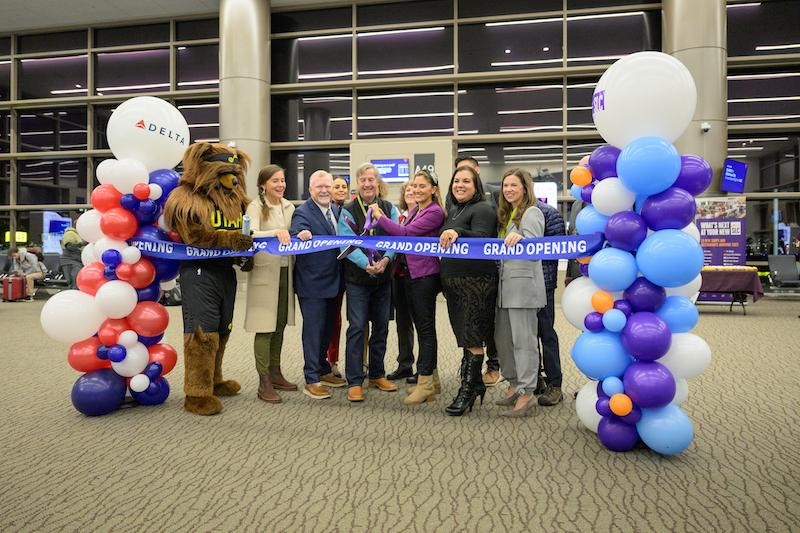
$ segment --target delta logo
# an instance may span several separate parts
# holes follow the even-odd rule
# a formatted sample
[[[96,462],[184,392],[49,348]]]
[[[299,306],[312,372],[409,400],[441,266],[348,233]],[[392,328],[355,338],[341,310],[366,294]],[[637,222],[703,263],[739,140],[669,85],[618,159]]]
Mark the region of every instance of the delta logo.
[[[159,126],[154,123],[147,123],[142,119],[141,119],[135,123],[135,127],[149,132],[168,137],[170,139],[183,145],[186,145],[186,141],[185,137],[167,128]]]

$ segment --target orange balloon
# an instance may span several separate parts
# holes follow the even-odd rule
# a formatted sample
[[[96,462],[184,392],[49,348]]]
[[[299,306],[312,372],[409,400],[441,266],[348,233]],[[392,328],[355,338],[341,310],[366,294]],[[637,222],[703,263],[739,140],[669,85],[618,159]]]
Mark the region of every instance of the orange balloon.
[[[576,258],[577,262],[583,264],[589,264],[592,256],[585,256],[587,257]]]
[[[605,291],[596,291],[592,296],[591,302],[594,309],[600,313],[604,313],[609,310],[613,308],[614,301],[613,296],[609,293]]]
[[[612,412],[618,416],[624,416],[632,412],[633,404],[630,398],[626,394],[618,393],[612,396],[609,401],[609,406]]]
[[[579,166],[572,169],[570,173],[570,178],[573,184],[580,186],[585,186],[590,184],[592,180],[592,176],[591,172],[588,168]]]

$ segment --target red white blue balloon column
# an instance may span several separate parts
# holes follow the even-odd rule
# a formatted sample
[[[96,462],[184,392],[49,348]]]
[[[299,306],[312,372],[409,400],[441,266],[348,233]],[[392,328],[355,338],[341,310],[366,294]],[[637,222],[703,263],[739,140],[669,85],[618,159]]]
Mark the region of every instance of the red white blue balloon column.
[[[679,407],[688,396],[687,380],[698,375],[710,364],[710,349],[704,340],[690,332],[699,319],[693,300],[699,289],[703,255],[694,223],[695,197],[709,186],[713,172],[707,162],[695,155],[681,155],[672,144],[690,124],[696,101],[696,89],[689,71],[676,58],[657,52],[641,52],[625,57],[610,67],[599,81],[593,96],[593,117],[599,132],[610,145],[599,147],[571,173],[573,196],[588,203],[576,218],[577,233],[604,232],[607,246],[580,265],[584,276],[572,282],[565,291],[562,304],[567,319],[582,331],[572,350],[573,362],[591,380],[579,392],[575,406],[580,420],[599,437],[604,446],[615,451],[628,451],[641,441],[656,452],[670,456],[686,450],[693,438],[693,423]]]
[[[72,401],[77,411],[90,416],[105,415],[122,405],[127,390],[142,405],[162,404],[169,395],[169,384],[164,377],[176,365],[177,353],[173,347],[161,341],[169,320],[167,310],[158,303],[162,288],[170,288],[177,276],[178,262],[143,258],[139,250],[125,242],[136,235],[155,234],[164,239],[171,237],[169,231],[159,220],[167,196],[178,184],[179,176],[172,169],[180,160],[189,142],[188,126],[179,111],[165,101],[151,97],[137,97],[123,103],[112,113],[107,130],[109,144],[116,158],[102,161],[95,172],[100,183],[91,194],[92,209],[81,215],[75,227],[87,244],[82,253],[83,267],[77,277],[78,290],[64,290],[50,298],[43,308],[40,317],[42,328],[51,338],[70,345],[67,362],[76,370],[84,373],[73,385]]]

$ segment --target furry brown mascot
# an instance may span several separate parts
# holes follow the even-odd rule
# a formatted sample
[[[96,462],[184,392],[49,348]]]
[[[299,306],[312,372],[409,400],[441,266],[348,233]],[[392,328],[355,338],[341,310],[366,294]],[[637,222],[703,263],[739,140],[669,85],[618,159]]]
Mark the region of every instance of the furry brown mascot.
[[[241,389],[236,381],[222,379],[222,362],[226,344],[231,332],[236,289],[235,258],[199,259],[181,262],[180,275],[184,329],[185,397],[184,409],[198,415],[214,415],[224,408],[218,397],[234,395]],[[249,249],[253,242],[251,236],[242,234],[242,216],[250,200],[246,194],[245,175],[250,159],[243,152],[220,144],[196,143],[187,148],[183,160],[184,171],[178,186],[170,195],[165,206],[165,218],[169,225],[177,231],[184,243],[204,248],[227,248],[241,251]]]

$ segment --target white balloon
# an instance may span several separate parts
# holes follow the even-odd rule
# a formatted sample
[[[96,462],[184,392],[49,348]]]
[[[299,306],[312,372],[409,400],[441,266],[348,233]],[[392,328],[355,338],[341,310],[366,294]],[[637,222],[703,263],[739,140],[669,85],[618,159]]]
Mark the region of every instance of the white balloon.
[[[124,241],[115,240],[104,236],[95,243],[94,250],[96,258],[96,261],[101,261],[103,252],[109,249],[115,249],[121,253],[130,246]]]
[[[99,308],[94,297],[78,290],[63,290],[47,300],[40,314],[40,322],[44,331],[50,338],[64,343],[71,344],[91,337],[107,317]]]
[[[132,158],[141,161],[149,171],[166,168],[172,168],[179,163],[190,142],[189,129],[185,119],[177,109],[165,101],[158,98],[146,96],[131,98],[116,108],[109,119],[106,132],[109,145],[115,156],[119,159]]]
[[[81,250],[81,260],[84,266],[85,266],[97,261],[95,253],[95,243],[89,243]]]
[[[630,54],[615,62],[601,77],[594,91],[592,109],[594,122],[599,132],[607,142],[621,149],[636,138],[647,136],[659,136],[672,143],[682,134],[691,121],[695,110],[697,95],[694,79],[687,68],[676,58],[660,52],[647,51]]]
[[[144,374],[137,374],[131,378],[129,386],[132,391],[137,392],[144,392],[148,388],[150,384],[150,380],[148,376]]]
[[[153,200],[157,200],[163,195],[163,191],[160,185],[154,183],[150,185],[150,190],[149,199]]]
[[[577,416],[586,428],[595,433],[598,431],[598,427],[602,417],[597,411],[595,406],[598,399],[597,392],[598,381],[589,381],[579,390],[575,403]]]
[[[138,335],[135,331],[131,330],[126,330],[119,334],[118,338],[117,343],[125,347],[126,349],[131,347],[138,342]]]
[[[601,289],[594,284],[589,277],[580,277],[570,282],[564,291],[561,301],[562,310],[566,318],[572,325],[581,330],[586,330],[584,323],[585,316],[589,313],[594,312],[591,302],[591,298],[593,294]]]
[[[157,226],[166,231],[170,231],[171,229],[166,219],[164,214],[162,213],[159,217],[157,221]]]
[[[139,249],[134,246],[127,246],[121,253],[123,262],[129,264],[133,264],[137,262],[141,259],[141,253]]]
[[[104,236],[104,235],[100,227],[100,220],[103,214],[94,209],[92,209],[80,215],[76,223],[76,229],[83,240],[92,243]]]
[[[112,362],[111,365],[113,370],[118,374],[125,377],[133,377],[142,372],[148,364],[149,354],[146,346],[138,342],[131,347],[126,349],[126,357],[120,362]]]
[[[697,274],[699,275],[686,285],[673,288],[665,288],[667,296],[677,295],[686,297],[694,302],[698,296],[702,283],[702,274]]]
[[[698,228],[695,223],[691,223],[683,228],[682,231],[692,236],[698,242],[700,242],[700,233]]]
[[[690,379],[700,375],[711,363],[711,350],[709,345],[700,337],[692,333],[673,333],[670,348],[666,354],[656,361],[667,367],[676,379]]]
[[[675,395],[671,403],[672,403],[678,406],[682,405],[688,398],[688,383],[686,379],[676,379],[676,390]]]
[[[135,159],[128,158],[117,161],[114,170],[113,176],[110,177],[108,182],[118,189],[123,194],[132,193],[134,186],[140,183],[148,183],[149,179],[149,175],[147,169],[143,163]]]
[[[102,184],[110,183],[114,175],[117,162],[119,162],[113,158],[101,161],[98,165],[95,172],[98,182]]]
[[[123,318],[132,312],[137,303],[137,294],[135,289],[127,282],[120,280],[112,280],[102,285],[98,290],[95,296],[96,304],[106,316],[110,318]]]
[[[604,215],[609,216],[621,211],[630,210],[634,204],[636,199],[636,195],[625,187],[619,178],[611,177],[598,182],[593,189],[591,197],[592,204],[597,211]]]
[[[165,291],[171,290],[175,287],[177,283],[176,279],[174,279],[167,281],[163,282],[160,284],[160,288]]]

